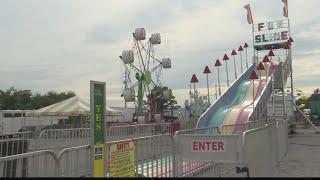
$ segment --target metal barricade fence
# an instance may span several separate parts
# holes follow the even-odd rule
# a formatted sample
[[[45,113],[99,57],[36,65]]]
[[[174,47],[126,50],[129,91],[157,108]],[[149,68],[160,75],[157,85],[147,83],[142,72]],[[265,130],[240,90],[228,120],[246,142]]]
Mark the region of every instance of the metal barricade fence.
[[[246,131],[248,130],[262,127],[266,125],[266,122],[263,120],[260,120],[256,121],[250,121],[246,123],[240,124],[234,124],[224,125],[220,126],[220,130],[221,134],[241,134]]]
[[[276,134],[275,132],[276,128],[275,124],[269,124],[267,126],[247,131],[244,134],[244,138],[245,160],[249,169],[250,177],[254,176],[271,176],[274,171],[274,167],[276,159],[277,146],[274,145],[278,143],[275,140]]]
[[[277,122],[277,126],[278,144],[278,150],[279,154],[278,156],[280,161],[285,157],[286,157],[288,150],[288,122],[284,120],[285,121],[279,121]]]
[[[32,132],[18,132],[14,133],[10,133],[0,134],[0,157],[3,157],[18,154],[24,153],[28,152],[30,139],[32,136],[33,135]]]
[[[59,176],[64,177],[88,177],[92,176],[91,168],[91,150],[90,145],[82,145],[84,146],[80,146],[63,149],[63,150],[59,152],[58,156],[59,162]]]
[[[175,152],[176,156],[175,171],[176,169],[175,175],[179,177],[180,176],[192,176],[192,174],[196,174],[200,172],[199,171],[203,170],[203,168],[210,169],[214,166],[214,164],[209,162],[204,162],[198,161],[200,162],[191,161],[187,161],[183,159],[182,154],[183,149],[183,145],[180,139],[179,140],[180,135],[186,134],[191,135],[207,135],[209,134],[212,135],[221,133],[218,127],[209,127],[205,128],[193,129],[187,130],[183,130],[176,132],[174,136],[175,144]]]
[[[109,131],[109,135],[107,141],[112,141],[126,139],[141,137],[148,136],[156,135],[160,134],[173,133],[172,124],[170,123],[160,123],[158,124],[148,124],[134,125],[116,126],[110,127]]]
[[[46,149],[55,150],[56,152],[61,150],[64,148],[79,146],[89,144],[91,135],[90,134],[90,128],[74,128],[72,129],[51,129],[43,130],[40,134],[38,139],[34,139],[34,143],[38,144],[37,145],[37,149],[39,150]]]
[[[0,158],[0,173],[1,177],[54,177],[58,175],[57,169],[58,163],[58,162],[54,153],[54,152],[46,150],[42,150],[44,151],[38,151],[20,154],[3,157]]]
[[[240,175],[235,173],[235,164],[222,163],[221,159],[226,155],[213,154],[217,161],[208,161],[202,158],[204,160],[197,160],[197,158],[185,159],[182,156],[184,150],[187,147],[185,143],[190,143],[188,139],[195,137],[199,140],[208,140],[208,138],[214,140],[224,139],[229,149],[236,150],[227,159],[231,162],[244,162],[250,170],[250,176],[270,176],[279,160],[286,155],[288,142],[287,139],[287,122],[283,121],[276,124],[269,124],[263,127],[264,123],[258,122],[246,123],[248,128],[250,123],[254,129],[246,131],[242,134],[226,135],[221,135],[219,127],[213,127],[178,131],[174,136],[170,133],[116,141],[106,142],[106,151],[107,155],[106,164],[106,175],[110,175],[110,147],[116,144],[130,141],[134,143],[134,149],[135,159],[134,164],[136,176],[153,177],[202,176],[226,176],[231,177]],[[28,177],[51,176],[76,177],[88,177],[92,176],[91,169],[92,165],[90,145],[76,146],[78,147],[65,148],[56,155],[53,151],[45,150],[20,154],[12,155],[0,158],[0,172],[2,177]],[[184,139],[182,143],[180,136]],[[241,148],[245,149],[243,154]],[[74,134],[71,137],[79,136]],[[59,135],[53,135],[54,138]]]
[[[174,177],[174,148],[174,142],[172,134],[163,134],[161,135],[157,135],[131,139],[134,143],[135,147],[135,156],[136,160],[135,169],[136,176],[151,177]],[[122,141],[107,142],[107,153],[110,154],[110,148],[113,144],[122,143],[129,140],[120,140]],[[109,163],[110,159],[107,159],[107,174],[111,173],[110,172]],[[109,157],[111,156],[106,156]]]

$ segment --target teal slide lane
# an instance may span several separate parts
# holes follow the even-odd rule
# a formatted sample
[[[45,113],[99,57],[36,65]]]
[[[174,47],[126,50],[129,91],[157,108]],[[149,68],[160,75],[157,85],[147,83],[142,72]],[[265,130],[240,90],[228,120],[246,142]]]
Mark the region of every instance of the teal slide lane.
[[[216,112],[216,113],[213,114],[211,119],[209,119],[208,123],[208,127],[220,126],[223,122],[230,108],[241,103],[245,97],[247,93],[247,90],[250,84],[250,80],[246,80],[242,82],[241,83],[237,91],[238,92],[232,102],[233,103],[231,103],[219,108]]]
[[[257,66],[253,65],[245,71],[226,91],[217,101],[208,108],[206,112],[203,113],[199,119],[197,124],[197,128],[201,128],[219,126],[222,124],[228,111],[231,107],[241,103],[241,101],[245,98],[247,90],[250,84],[250,79],[249,79],[251,71],[255,69],[256,67]]]

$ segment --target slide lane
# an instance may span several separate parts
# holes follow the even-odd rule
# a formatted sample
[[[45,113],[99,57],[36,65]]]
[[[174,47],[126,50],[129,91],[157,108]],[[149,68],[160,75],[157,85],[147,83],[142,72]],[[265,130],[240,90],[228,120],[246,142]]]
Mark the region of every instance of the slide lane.
[[[239,115],[239,117],[237,119],[236,124],[242,124],[248,122],[250,114],[253,110],[252,103],[251,104],[247,106],[244,108],[243,109]],[[263,81],[262,79],[261,86],[258,90],[258,94],[255,98],[255,107],[258,103],[258,98],[260,98],[260,95],[263,94],[263,91],[265,87],[267,84],[265,76]],[[270,80],[270,76],[274,73],[277,65],[273,64],[272,64],[270,68],[268,65],[268,81]],[[237,126],[234,131],[237,132],[241,132],[245,130],[241,128],[243,127]],[[265,74],[265,72],[262,73]]]
[[[234,82],[232,84],[222,96],[213,104],[208,108],[204,114],[202,114],[198,121],[197,126],[197,128],[214,127],[222,125],[226,116],[227,116],[229,110],[234,106],[242,103],[247,94],[248,89],[250,89],[250,81],[249,77],[252,70],[256,69],[256,65],[253,65],[248,69]]]
[[[250,88],[249,88],[243,101],[239,104],[230,108],[226,117],[223,122],[223,125],[228,125],[245,123],[246,119],[241,119],[245,122],[238,122],[238,119],[241,113],[244,109],[248,109],[250,113],[250,111],[252,111],[253,106],[252,108],[253,98],[253,96],[256,101],[257,100],[262,92],[262,91],[266,84],[266,71],[264,70],[260,72],[259,72],[261,76],[261,79],[255,80],[255,84],[251,79],[250,82]],[[236,126],[232,127],[233,126],[229,127],[225,133],[227,134],[231,134],[237,132],[239,132],[235,130]],[[264,67],[269,71],[269,66]],[[249,107],[250,105],[251,109]],[[253,91],[254,88],[254,93]]]

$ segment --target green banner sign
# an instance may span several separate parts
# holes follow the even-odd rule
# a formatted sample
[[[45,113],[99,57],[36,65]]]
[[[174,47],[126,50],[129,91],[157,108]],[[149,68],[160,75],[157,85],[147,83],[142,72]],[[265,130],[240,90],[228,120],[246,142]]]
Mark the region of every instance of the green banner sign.
[[[105,166],[104,162],[106,157],[105,158],[106,153],[105,144],[104,127],[106,108],[106,104],[105,83],[103,82],[90,81],[90,103],[91,125],[92,139],[92,143],[91,143],[93,159],[93,176],[96,177],[103,177],[105,176],[104,172]]]

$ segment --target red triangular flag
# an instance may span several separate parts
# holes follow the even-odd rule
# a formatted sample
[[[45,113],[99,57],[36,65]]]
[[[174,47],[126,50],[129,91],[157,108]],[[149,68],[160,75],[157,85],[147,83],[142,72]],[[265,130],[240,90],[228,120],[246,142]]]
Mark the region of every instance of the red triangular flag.
[[[236,51],[233,49],[231,55],[237,55]]]
[[[294,42],[291,36],[289,39],[289,40],[291,43]]]
[[[289,39],[286,43],[287,44],[290,46],[292,45]]]
[[[275,55],[272,50],[271,48],[268,54],[268,56],[275,56]]]
[[[215,63],[215,67],[220,66],[221,66],[221,64],[218,58]]]
[[[199,82],[199,81],[196,76],[194,73],[191,79],[191,83],[195,83]]]
[[[243,51],[244,50],[240,44],[240,46],[238,50],[239,51]]]
[[[250,75],[250,79],[255,80],[253,79],[258,79],[258,77],[255,71],[253,70]]]
[[[249,47],[247,43],[245,43],[244,46],[244,48],[248,48]]]
[[[206,66],[203,73],[207,74],[210,73],[211,73],[211,72],[208,66]]]
[[[270,60],[266,54],[264,58],[263,59],[264,64],[265,63],[270,62]]]
[[[223,58],[223,60],[229,60],[228,56],[227,55],[226,53]]]
[[[265,68],[262,62],[260,62],[257,69],[260,70],[265,70]]]
[[[290,45],[289,41],[285,44],[284,49],[288,50],[286,49],[290,49]]]

